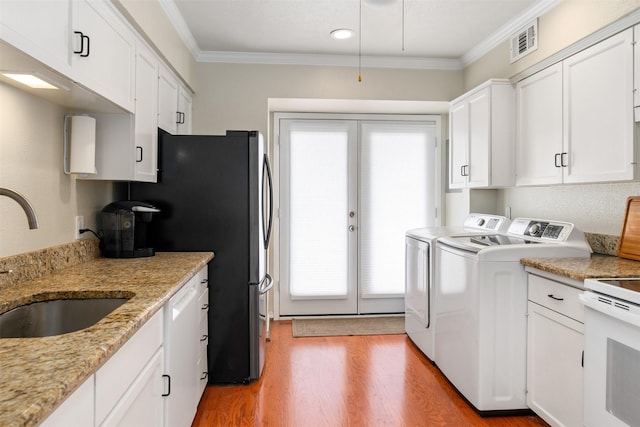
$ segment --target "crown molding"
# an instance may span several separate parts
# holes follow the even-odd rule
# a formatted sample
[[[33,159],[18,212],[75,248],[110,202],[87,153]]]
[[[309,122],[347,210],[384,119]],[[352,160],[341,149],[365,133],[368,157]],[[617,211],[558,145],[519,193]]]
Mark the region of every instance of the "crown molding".
[[[337,55],[303,54],[229,52],[203,51],[196,58],[197,62],[204,63],[232,63],[255,64],[290,65],[329,66],[357,67],[359,60],[357,55]],[[361,60],[361,66],[367,68],[404,68],[409,69],[462,70],[462,64],[458,59],[402,57],[385,57],[363,56]]]
[[[201,51],[197,43],[178,8],[173,0],[158,0],[162,8],[174,27],[180,37],[183,41],[194,58],[197,59],[197,58]]]
[[[174,27],[196,61],[204,63],[230,63],[296,65],[335,66],[355,67],[358,63],[358,57],[354,55],[292,54],[248,52],[202,51],[199,47],[179,10],[175,4],[174,0],[158,0]],[[488,38],[481,42],[458,59],[437,58],[399,57],[362,57],[362,66],[369,68],[393,68],[445,70],[459,71],[472,63],[506,40],[514,33],[534,19],[558,5],[562,0],[540,0],[515,19],[499,29]]]
[[[540,0],[516,18],[497,30],[497,31],[464,54],[461,58],[461,63],[466,67],[488,53],[500,44],[509,39],[512,35],[535,19],[557,6],[562,0]]]

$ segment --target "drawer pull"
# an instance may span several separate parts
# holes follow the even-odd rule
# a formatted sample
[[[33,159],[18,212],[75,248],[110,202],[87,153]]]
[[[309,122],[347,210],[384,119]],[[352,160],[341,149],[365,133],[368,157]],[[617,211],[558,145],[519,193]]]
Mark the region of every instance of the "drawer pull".
[[[207,310],[209,308],[209,304],[207,304],[205,303],[202,307],[201,309],[203,310]]]
[[[200,340],[202,342],[207,340],[208,339],[208,335],[203,335]]]
[[[203,374],[201,378],[199,379],[204,380],[208,378],[208,372],[203,372]]]
[[[557,301],[563,301],[564,299],[565,298],[559,297],[557,297],[552,294],[548,294],[548,297],[553,299]]]

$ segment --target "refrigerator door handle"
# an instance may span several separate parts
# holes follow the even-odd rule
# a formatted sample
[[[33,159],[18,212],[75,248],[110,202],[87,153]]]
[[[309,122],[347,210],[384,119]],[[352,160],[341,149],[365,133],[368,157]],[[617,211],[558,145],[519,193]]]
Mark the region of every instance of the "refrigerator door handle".
[[[263,192],[264,190],[264,178],[268,179],[269,198],[268,199],[269,210],[268,223],[268,227],[265,223],[265,219],[263,214],[263,221],[264,243],[264,250],[268,249],[269,244],[272,230],[273,216],[273,185],[270,165],[268,156],[264,153],[264,169],[266,172],[266,174],[263,173]],[[262,209],[264,214],[265,207],[264,205],[265,199],[263,196],[263,205]]]
[[[271,276],[267,273],[263,279],[259,284],[259,292],[260,294],[264,294],[268,292],[273,286],[273,280]]]

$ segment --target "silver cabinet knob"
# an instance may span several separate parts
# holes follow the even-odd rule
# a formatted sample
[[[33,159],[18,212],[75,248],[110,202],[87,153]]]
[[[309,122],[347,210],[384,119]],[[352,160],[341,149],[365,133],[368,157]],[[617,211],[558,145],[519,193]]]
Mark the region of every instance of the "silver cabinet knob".
[[[350,211],[349,213],[349,217],[352,218],[355,216],[355,212],[354,211]]]
[[[353,232],[355,230],[355,226],[351,225],[349,227],[349,231]]]

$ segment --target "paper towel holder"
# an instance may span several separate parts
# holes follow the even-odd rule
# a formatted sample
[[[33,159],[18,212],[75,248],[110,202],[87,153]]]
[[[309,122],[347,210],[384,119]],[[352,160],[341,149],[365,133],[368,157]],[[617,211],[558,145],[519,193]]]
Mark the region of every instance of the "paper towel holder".
[[[80,174],[85,175],[97,173],[95,165],[96,125],[95,118],[85,115],[67,115],[64,119],[63,163],[64,173],[68,175],[73,174]]]

